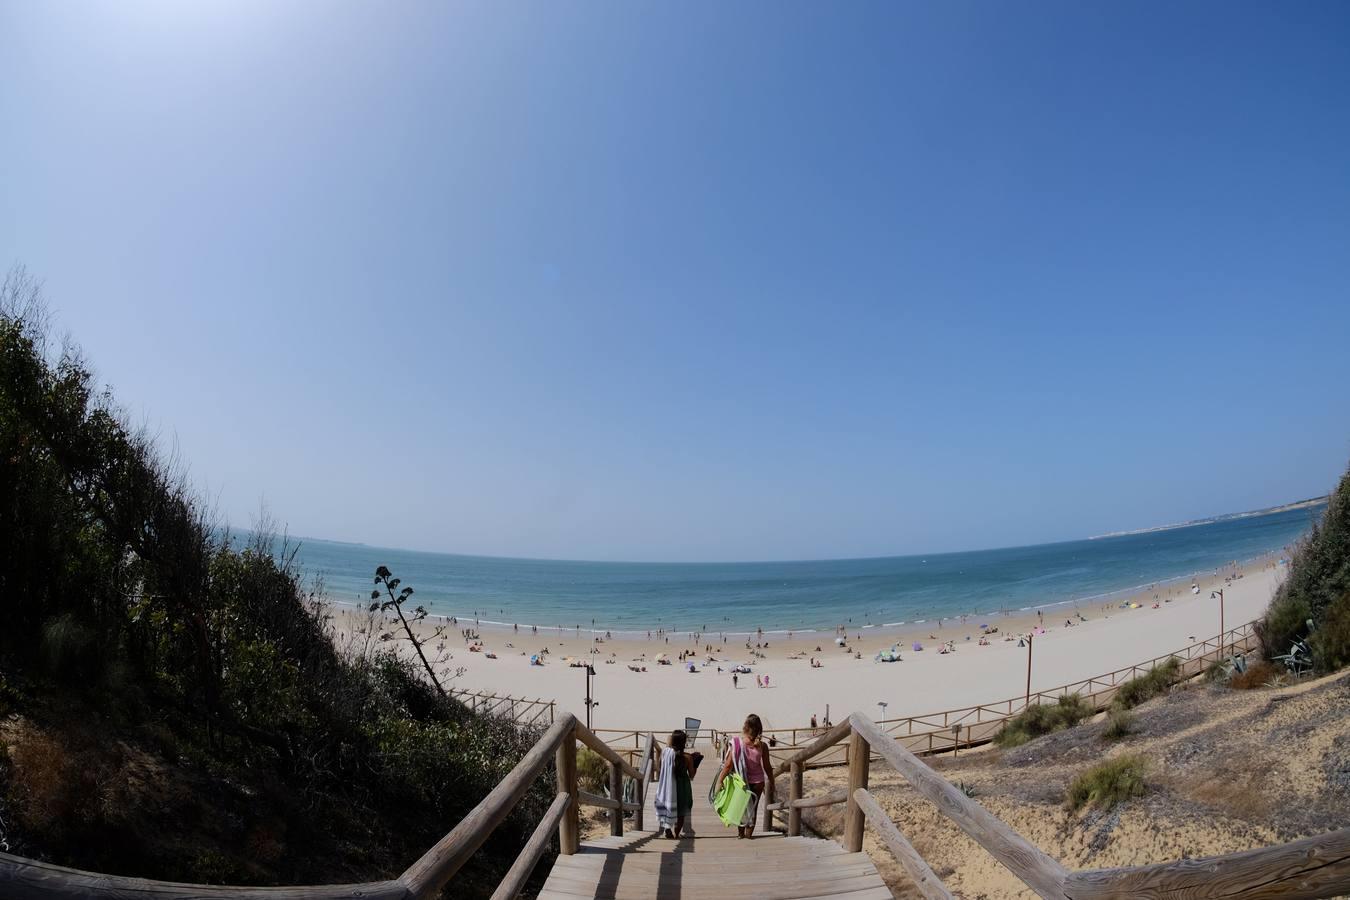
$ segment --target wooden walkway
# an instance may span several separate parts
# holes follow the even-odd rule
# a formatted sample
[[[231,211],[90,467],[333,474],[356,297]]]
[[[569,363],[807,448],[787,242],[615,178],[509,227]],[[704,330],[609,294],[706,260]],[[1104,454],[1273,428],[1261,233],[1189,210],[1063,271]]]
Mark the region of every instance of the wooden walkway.
[[[711,900],[752,897],[758,900],[795,900],[834,897],[850,900],[889,900],[892,896],[866,853],[848,853],[835,841],[757,832],[752,840],[737,839],[735,828],[724,828],[707,801],[707,791],[717,772],[717,759],[705,758],[694,784],[695,801],[691,827],[679,841],[661,838],[652,830],[582,842],[578,854],[558,856],[538,900],[648,900]],[[644,825],[655,830],[657,819],[652,803],[655,790],[648,793]]]

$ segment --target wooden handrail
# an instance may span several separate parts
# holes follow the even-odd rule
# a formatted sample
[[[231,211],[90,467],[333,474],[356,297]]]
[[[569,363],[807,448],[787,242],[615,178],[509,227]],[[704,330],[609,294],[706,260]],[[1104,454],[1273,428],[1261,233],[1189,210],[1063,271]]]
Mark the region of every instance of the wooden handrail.
[[[407,886],[410,894],[419,898],[435,896],[509,814],[554,756],[557,749],[564,741],[570,741],[576,729],[583,728],[571,713],[563,713],[514,769],[450,832],[407,869],[399,879]]]
[[[831,747],[850,734],[852,726],[850,719],[845,719],[802,749],[784,759],[774,770],[776,776],[787,772],[794,762],[803,764]]]
[[[648,733],[647,737],[648,739],[644,754],[644,758],[642,767],[639,771],[639,782],[644,784],[651,780],[651,776],[654,766],[654,760],[656,752],[656,742],[654,734]]]
[[[850,716],[855,734],[861,736],[922,795],[935,804],[939,810],[1015,875],[1042,897],[1064,898],[1063,886],[1068,873],[1065,868],[966,795],[883,732],[865,716],[856,713]]]
[[[578,791],[580,805],[613,810],[620,810],[625,806],[620,798],[608,797],[585,791]]]
[[[387,900],[413,900],[406,885],[400,880],[352,884],[293,887],[250,887],[189,884],[94,873],[0,853],[0,895],[9,900],[83,900],[105,897],[121,900],[168,900],[172,898],[239,898],[243,900]]]
[[[564,792],[559,792],[506,875],[492,895],[491,900],[514,900],[522,889],[540,858],[547,849],[553,833],[570,805],[571,796]]]
[[[847,802],[847,789],[839,788],[814,797],[808,797],[789,801],[790,808],[802,809],[841,804]]]
[[[647,736],[647,742],[643,752],[643,764],[639,771],[639,777],[637,781],[637,789],[638,801],[634,819],[634,825],[637,831],[644,831],[645,807],[645,799],[647,787],[652,779],[656,749],[656,740],[654,734],[649,732]]]
[[[859,816],[875,829],[926,899],[947,900],[951,895],[866,788],[867,764],[874,749],[922,795],[934,803],[939,810],[1040,896],[1057,900],[1128,900],[1134,898],[1205,900],[1240,897],[1250,900],[1302,900],[1350,893],[1350,828],[1279,845],[1213,857],[1126,868],[1070,872],[939,775],[863,714],[850,715],[850,798],[842,841],[847,851],[861,850],[861,834],[852,817]],[[794,784],[790,800],[776,808],[813,806],[833,795],[802,800],[800,784]],[[789,835],[799,834],[799,824],[789,819]],[[793,776],[800,776],[801,762],[793,767]]]
[[[619,767],[624,775],[635,779],[640,777],[640,773],[617,752],[613,748],[580,722],[574,721],[576,739],[597,753],[610,763]]]
[[[567,712],[550,727],[505,778],[447,834],[395,880],[355,884],[267,887],[197,885],[92,873],[0,853],[0,895],[9,900],[39,900],[114,897],[120,900],[161,900],[186,897],[232,897],[255,900],[426,900],[439,892],[520,801],[560,748],[573,745],[580,724]],[[522,883],[547,844],[547,835],[571,807],[570,794],[561,794],[568,802],[556,798],[545,819],[551,824],[541,832],[538,826],[516,864],[524,867],[523,856],[533,853],[533,860],[522,876]],[[507,877],[508,883],[517,874],[515,865]]]
[[[1283,844],[1203,859],[1193,859],[1134,868],[1082,871],[1070,874],[1065,883],[1065,894],[1072,900],[1126,900],[1130,898],[1167,898],[1184,897],[1193,900],[1235,897],[1292,900],[1330,897],[1350,893],[1350,829],[1344,829]]]
[[[924,859],[903,835],[868,791],[862,787],[855,792],[855,799],[865,815],[867,822],[873,826],[894,857],[905,870],[922,896],[928,900],[952,900],[952,896]]]

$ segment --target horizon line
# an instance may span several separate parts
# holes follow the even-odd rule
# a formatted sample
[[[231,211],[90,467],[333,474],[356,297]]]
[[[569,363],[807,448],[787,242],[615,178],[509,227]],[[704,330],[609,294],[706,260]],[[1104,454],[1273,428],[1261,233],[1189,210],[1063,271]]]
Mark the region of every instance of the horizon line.
[[[852,556],[746,560],[640,560],[518,556],[506,554],[486,554],[387,546],[361,541],[342,540],[279,532],[300,543],[308,540],[380,550],[479,559],[494,559],[520,562],[658,566],[730,566],[775,564],[784,565],[838,562],[853,562],[920,557],[938,557],[972,553],[979,553],[1128,537],[1219,523],[1235,519],[1269,515],[1317,506],[1329,501],[1330,493],[1319,497],[1307,498],[1257,509],[1218,514],[1200,519],[1091,536],[1027,544],[1017,544],[956,550]],[[255,533],[252,528],[238,530]]]

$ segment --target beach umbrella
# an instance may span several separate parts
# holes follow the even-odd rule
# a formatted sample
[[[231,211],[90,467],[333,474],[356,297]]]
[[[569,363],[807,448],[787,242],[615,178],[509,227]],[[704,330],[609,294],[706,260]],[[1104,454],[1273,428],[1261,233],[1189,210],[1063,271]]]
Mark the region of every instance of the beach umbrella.
[[[915,641],[912,646],[913,651],[919,651],[923,650],[921,642]]]
[[[841,646],[845,645],[845,639],[842,637],[836,637],[835,640],[836,645]]]
[[[659,661],[666,659],[668,656],[668,654],[664,653],[658,653],[655,657],[656,660]]]

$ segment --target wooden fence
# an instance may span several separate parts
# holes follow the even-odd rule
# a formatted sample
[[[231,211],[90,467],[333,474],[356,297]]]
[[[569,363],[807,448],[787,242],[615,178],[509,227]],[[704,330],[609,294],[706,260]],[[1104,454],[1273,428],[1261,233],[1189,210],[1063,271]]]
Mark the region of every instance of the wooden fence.
[[[764,828],[770,827],[774,813],[787,812],[786,830],[790,836],[800,835],[802,808],[845,803],[842,845],[849,852],[861,852],[865,827],[870,824],[923,896],[932,900],[951,900],[951,893],[866,788],[874,755],[893,766],[912,786],[1034,893],[1050,900],[1128,900],[1132,898],[1187,898],[1191,900],[1241,897],[1250,900],[1288,900],[1337,896],[1350,891],[1350,828],[1280,845],[1220,856],[1129,868],[1069,871],[938,774],[886,730],[863,715],[856,713],[783,761],[774,774],[788,776],[788,797],[781,802],[771,797],[764,805]],[[845,747],[848,769],[848,788],[812,798],[803,796],[803,772],[811,760],[835,747]]]
[[[990,741],[1008,719],[1025,710],[1028,697],[1024,694],[1004,700],[938,712],[880,720],[876,724],[915,754],[926,755],[977,746]],[[1232,652],[1248,652],[1256,648],[1255,622],[1248,622],[1224,633],[1152,659],[1089,678],[1031,692],[1030,703],[1054,703],[1065,693],[1079,695],[1097,711],[1107,708],[1121,684],[1175,658],[1179,661],[1178,682],[1193,677],[1210,665]],[[474,709],[510,717],[525,725],[553,722],[555,702],[519,699],[483,692],[451,691],[457,699]],[[641,756],[649,730],[595,728],[594,732],[631,764]],[[801,749],[829,727],[766,729],[764,738],[775,740],[774,752],[791,753]],[[699,734],[699,746],[721,747],[728,734],[735,735],[739,730],[705,727]],[[844,749],[836,748],[812,761],[812,767],[844,764]]]
[[[1187,680],[1205,671],[1208,666],[1235,652],[1248,652],[1256,648],[1255,622],[1249,622],[1216,636],[1146,661],[1088,678],[995,702],[931,713],[880,720],[875,725],[911,752],[921,755],[948,752],[980,745],[991,741],[1007,720],[1021,713],[1030,704],[1054,704],[1064,693],[1082,697],[1095,712],[1107,708],[1122,684],[1174,659],[1178,661],[1177,682]],[[791,754],[809,745],[820,735],[829,732],[829,727],[807,728],[765,729],[765,740],[774,740],[774,752]],[[843,765],[845,761],[844,747],[837,746],[811,760],[811,767]],[[738,728],[733,731],[708,730],[714,742],[724,742],[727,735],[739,734]],[[618,732],[626,737],[634,732]]]
[[[556,702],[537,699],[531,700],[523,697],[519,698],[487,692],[476,692],[465,689],[452,689],[445,692],[453,699],[468,707],[473,711],[510,719],[525,727],[549,725],[554,724]]]

